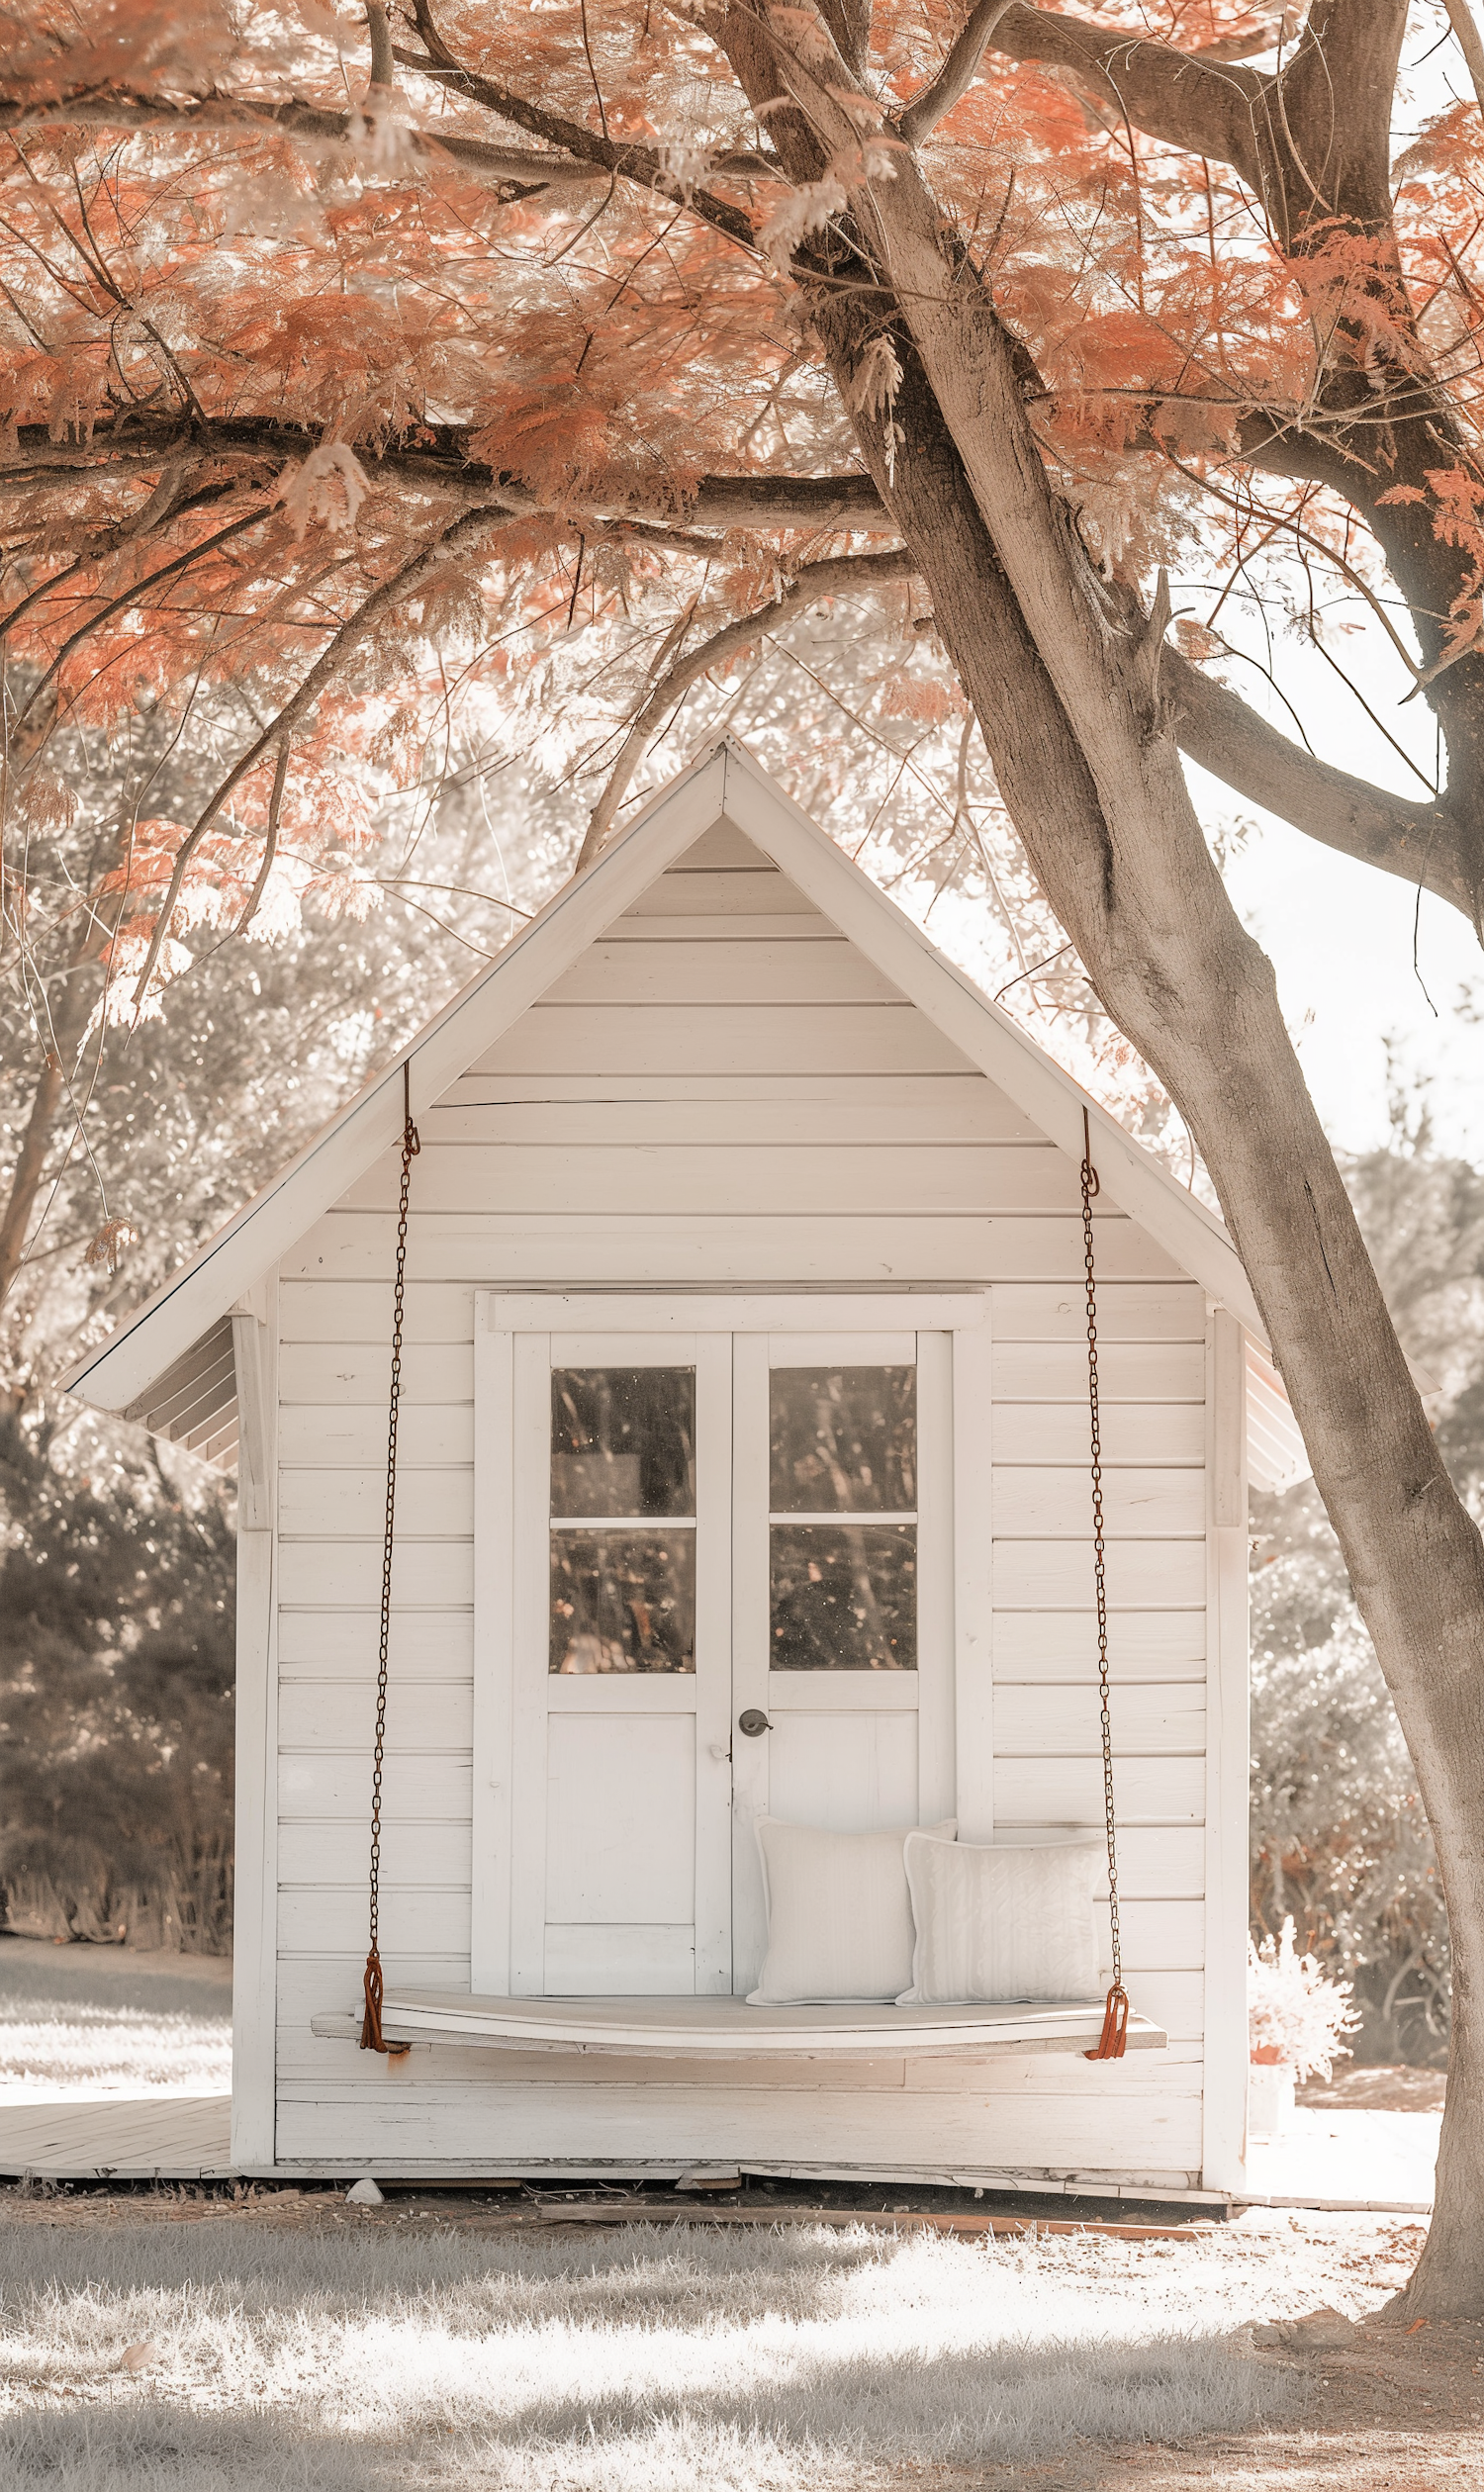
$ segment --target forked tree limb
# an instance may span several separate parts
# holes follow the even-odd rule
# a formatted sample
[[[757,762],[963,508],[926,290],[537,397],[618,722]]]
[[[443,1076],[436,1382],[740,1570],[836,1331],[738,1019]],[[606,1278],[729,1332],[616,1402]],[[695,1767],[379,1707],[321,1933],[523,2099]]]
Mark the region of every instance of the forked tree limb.
[[[699,679],[750,645],[763,633],[827,598],[911,577],[917,567],[905,549],[871,555],[824,560],[804,568],[772,604],[726,623],[668,669],[631,722],[600,797],[594,806],[573,873],[581,874],[597,857],[650,739],[667,712]]]
[[[908,144],[916,147],[967,93],[976,77],[982,57],[997,25],[1014,0],[978,0],[936,76],[913,96],[897,117],[897,130]]]

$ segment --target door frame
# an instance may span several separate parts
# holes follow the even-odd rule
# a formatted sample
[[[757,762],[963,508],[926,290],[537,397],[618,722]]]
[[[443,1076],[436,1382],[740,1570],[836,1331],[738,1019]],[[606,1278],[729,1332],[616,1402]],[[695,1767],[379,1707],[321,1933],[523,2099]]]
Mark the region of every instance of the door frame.
[[[517,1648],[532,1626],[516,1615],[516,1538],[534,1524],[530,1502],[540,1486],[516,1460],[516,1412],[522,1374],[547,1352],[530,1336],[678,1337],[724,1335],[903,1333],[943,1336],[951,1439],[920,1447],[920,1459],[939,1470],[952,1464],[952,1501],[936,1496],[938,1557],[952,1583],[952,1715],[925,1723],[942,1775],[951,1752],[955,1810],[967,1839],[983,1841],[992,1833],[992,1722],[990,1671],[990,1293],[921,1289],[874,1293],[689,1293],[671,1288],[656,1292],[476,1291],[474,1314],[475,1454],[473,1767],[471,1802],[471,1990],[474,1995],[510,1996],[513,1977],[528,1983],[529,1966],[512,1960],[512,1928],[528,1859],[535,1823],[515,1791]],[[714,1742],[697,1717],[697,1744]]]

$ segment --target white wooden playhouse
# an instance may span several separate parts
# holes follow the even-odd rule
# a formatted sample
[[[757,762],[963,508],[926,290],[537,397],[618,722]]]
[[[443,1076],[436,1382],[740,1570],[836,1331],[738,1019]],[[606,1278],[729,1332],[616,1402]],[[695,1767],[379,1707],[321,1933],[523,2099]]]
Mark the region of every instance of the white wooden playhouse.
[[[1043,1843],[1102,1824],[1079,1190],[1084,1097],[731,742],[680,777],[411,1047],[406,1077],[423,1149],[413,1164],[382,1853],[381,1934],[392,2058],[359,2049],[404,1064],[381,1077],[70,1379],[79,1394],[238,1467],[240,1501],[233,2164],[249,2173],[681,2173],[690,2166],[1156,2195],[1241,2189],[1245,2143],[1248,1732],[1247,1485],[1296,1476],[1303,1458],[1240,1262],[1222,1226],[1107,1117],[1092,1108],[1115,1773],[1132,2049],[1120,2062],[1088,2063],[1102,2002],[943,2010],[749,2005],[767,1936],[755,1818],[853,1832],[957,1821],[962,1843]]]

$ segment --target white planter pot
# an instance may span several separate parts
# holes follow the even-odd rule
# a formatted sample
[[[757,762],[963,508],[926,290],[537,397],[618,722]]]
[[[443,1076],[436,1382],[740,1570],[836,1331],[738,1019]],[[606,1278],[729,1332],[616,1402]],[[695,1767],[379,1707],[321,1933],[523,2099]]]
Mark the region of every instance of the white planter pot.
[[[1248,2127],[1250,2135],[1256,2137],[1274,2137],[1290,2124],[1295,2102],[1295,2077],[1291,2065],[1252,2063],[1249,2068],[1248,2106]]]

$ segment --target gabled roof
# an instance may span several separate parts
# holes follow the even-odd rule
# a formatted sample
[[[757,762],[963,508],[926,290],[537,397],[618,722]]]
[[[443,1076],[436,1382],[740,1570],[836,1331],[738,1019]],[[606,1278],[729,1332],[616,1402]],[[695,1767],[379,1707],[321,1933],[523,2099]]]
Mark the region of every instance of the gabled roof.
[[[707,829],[724,818],[755,843],[859,949],[1057,1145],[1080,1161],[1084,1108],[1091,1117],[1094,1155],[1104,1196],[1131,1217],[1260,1342],[1263,1329],[1248,1279],[1225,1228],[926,938],[860,868],[803,814],[737,741],[727,738],[662,789],[582,877],[566,884],[527,927],[315,1139],[102,1345],[77,1362],[65,1383],[96,1406],[152,1420],[160,1389],[253,1285],[401,1136],[406,1064],[415,1114],[435,1100]]]

